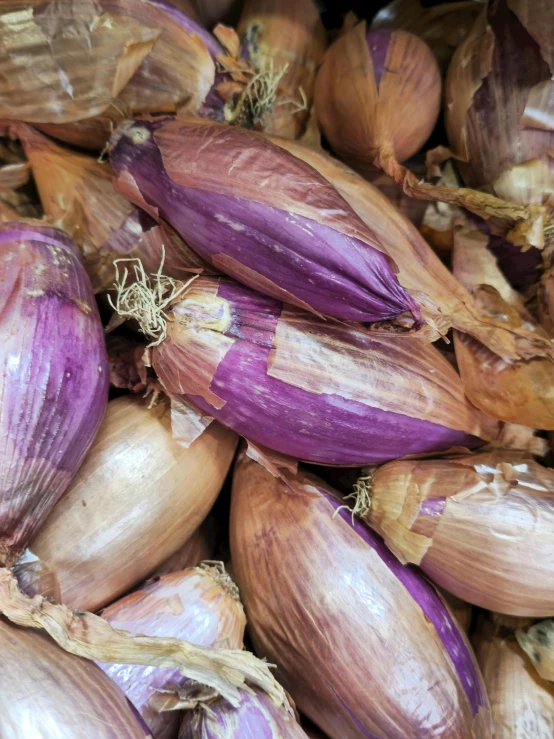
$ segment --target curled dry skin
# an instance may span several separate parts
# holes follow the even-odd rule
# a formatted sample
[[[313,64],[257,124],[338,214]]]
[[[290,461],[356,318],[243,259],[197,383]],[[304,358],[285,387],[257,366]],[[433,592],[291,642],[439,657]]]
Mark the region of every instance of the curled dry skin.
[[[152,637],[160,636],[184,639],[197,645],[242,650],[246,620],[237,587],[225,570],[223,563],[207,562],[196,568],[170,573],[144,585],[138,590],[113,603],[102,612],[102,617],[115,628]],[[100,665],[113,681],[120,686],[157,739],[174,739],[181,717],[176,709],[180,706],[182,696],[186,696],[188,707],[192,708],[207,690],[199,692],[196,683],[186,680],[177,669],[115,663]]]
[[[529,454],[509,451],[494,451],[450,459],[395,461],[381,467],[373,473],[370,494],[371,504],[364,517],[384,538],[388,546],[402,561],[416,564],[439,585],[465,601],[501,613],[525,616],[546,616],[554,612],[554,583],[551,564],[554,556],[551,533],[554,522],[554,472],[537,464]]]
[[[554,687],[537,675],[530,657],[523,652],[517,642],[514,633],[517,623],[513,625],[505,621],[499,624],[483,619],[473,638],[476,654],[483,676],[491,706],[491,711],[495,728],[495,739],[550,739],[554,732]]]
[[[178,669],[183,675],[211,688],[235,706],[240,704],[240,690],[248,689],[247,681],[264,690],[278,706],[285,701],[284,691],[273,677],[267,665],[252,654],[238,649],[220,649],[197,646],[180,639],[160,637],[133,636],[127,631],[114,628],[101,617],[85,611],[72,611],[64,605],[52,604],[40,596],[27,597],[19,589],[16,578],[9,570],[2,568],[0,572],[0,612],[16,625],[45,630],[64,650],[76,655],[103,662],[112,662]]]

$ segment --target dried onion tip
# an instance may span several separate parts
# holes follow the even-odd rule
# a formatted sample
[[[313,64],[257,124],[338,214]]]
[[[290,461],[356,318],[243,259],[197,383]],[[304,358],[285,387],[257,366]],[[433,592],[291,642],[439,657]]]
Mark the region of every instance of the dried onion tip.
[[[238,438],[230,431],[213,422],[186,448],[172,439],[171,414],[168,401],[163,400],[149,410],[149,400],[127,395],[110,401],[104,422],[96,440],[67,493],[44,523],[30,548],[56,575],[60,586],[62,602],[74,608],[95,610],[106,605],[146,578],[189,539],[207,515],[221,488],[234,454]],[[178,436],[178,419],[174,418],[174,433]]]
[[[175,637],[205,646],[242,649],[246,620],[236,587],[221,563],[206,563],[199,567],[167,574],[117,601],[103,611],[102,615],[113,627],[149,636]],[[186,680],[177,669],[153,668],[141,665],[100,664],[105,673],[122,689],[157,739],[174,739],[181,720],[181,713],[176,709],[182,703],[182,707],[194,708],[196,685]]]
[[[407,454],[441,450],[458,445],[473,448],[482,444],[479,438],[494,438],[500,426],[468,404],[456,372],[434,347],[413,339],[398,339],[365,332],[355,326],[330,322],[258,294],[230,280],[199,277],[162,310],[153,309],[160,286],[158,275],[143,284],[142,298],[149,312],[130,311],[148,332],[144,318],[161,321],[160,331],[151,333],[150,363],[165,391],[179,396],[255,443],[306,461],[341,466],[375,463]]]
[[[393,320],[404,313],[409,326],[419,322],[419,307],[398,283],[391,260],[384,254],[377,237],[356,215],[334,187],[311,167],[260,136],[242,129],[178,120],[162,119],[154,121],[134,121],[119,127],[110,140],[110,158],[116,175],[115,186],[118,192],[154,216],[170,223],[199,255],[217,269],[261,292],[312,311],[344,319],[363,321]]]
[[[17,221],[0,225],[0,260],[2,277],[0,291],[1,318],[0,323],[1,406],[0,479],[0,564],[10,566],[16,561],[49,512],[64,492],[78,469],[96,434],[106,407],[109,378],[103,331],[88,277],[79,261],[75,244],[63,232],[43,225],[37,221]]]
[[[251,634],[258,653],[275,661],[284,685],[299,708],[332,739],[361,737],[477,737],[491,737],[487,698],[469,644],[436,591],[415,569],[401,565],[377,536],[345,510],[339,495],[313,475],[288,473],[280,480],[241,454],[234,471],[230,533],[233,571],[241,591]]]
[[[371,172],[381,154],[389,156],[400,162],[409,158],[421,148],[433,130],[440,111],[441,81],[439,68],[429,47],[415,35],[402,30],[367,31],[365,21],[339,36],[326,53],[316,79],[315,99],[318,118],[323,132],[334,151],[355,169],[363,174]]]
[[[554,472],[536,463],[530,454],[512,451],[495,451],[458,458],[415,461],[394,461],[374,471],[369,487],[369,506],[361,505],[363,518],[382,536],[390,549],[401,561],[416,564],[439,585],[465,601],[501,613],[523,616],[546,616],[554,612],[554,576],[549,565],[553,555],[551,531],[554,524]]]

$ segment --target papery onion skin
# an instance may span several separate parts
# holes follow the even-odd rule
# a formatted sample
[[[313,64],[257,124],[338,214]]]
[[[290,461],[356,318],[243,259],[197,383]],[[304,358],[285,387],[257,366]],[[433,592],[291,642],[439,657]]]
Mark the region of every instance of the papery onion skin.
[[[376,164],[376,157],[381,150],[392,154],[399,163],[413,156],[423,145],[433,130],[440,111],[441,77],[437,63],[429,47],[419,37],[402,30],[366,31],[365,21],[339,36],[326,52],[316,80],[315,101],[318,118],[323,132],[334,151],[360,173],[367,175]]]
[[[168,406],[163,402],[148,411],[148,400],[133,396],[122,396],[109,402],[105,421],[89,454],[64,498],[44,523],[29,548],[57,574],[61,589],[62,602],[73,608],[94,611],[106,605],[144,579],[187,541],[208,513],[219,492],[234,454],[237,438],[231,431],[213,423],[186,449],[178,445],[171,437]]]
[[[29,161],[44,211],[53,223],[72,235],[80,247],[84,265],[91,280],[94,291],[99,292],[111,289],[115,280],[114,260],[138,258],[147,272],[156,272],[163,260],[165,274],[180,279],[188,279],[194,272],[212,271],[167,224],[158,224],[145,212],[134,206],[115,192],[111,181],[113,175],[109,162],[100,162],[95,158],[60,146],[25,124],[7,124],[11,136],[20,138]]]
[[[417,304],[398,283],[388,258],[383,254],[377,237],[359,219],[333,187],[312,168],[256,134],[230,126],[197,124],[191,121],[163,119],[155,121],[134,121],[119,127],[111,138],[110,157],[116,176],[115,189],[136,204],[171,224],[197,253],[214,267],[258,291],[316,312],[344,319],[362,321],[390,320],[405,312],[412,313],[417,324],[420,315]]]
[[[205,710],[201,707],[184,715],[179,734],[179,739],[238,739],[307,739],[308,735],[296,720],[292,712],[285,707],[276,708],[264,693],[256,690],[255,694],[242,693],[241,702],[239,708],[234,708],[224,701],[220,700],[209,705],[209,709]]]
[[[119,688],[88,660],[74,656],[62,650],[47,637],[30,629],[21,629],[0,619],[0,644],[3,657],[0,666],[0,733],[3,739],[29,739],[34,736],[43,739],[71,739],[88,736],[98,739],[146,739],[152,736],[145,726],[141,726],[134,711]]]
[[[15,562],[69,484],[94,439],[106,408],[109,379],[103,330],[88,278],[78,259],[76,245],[62,232],[34,221],[18,221],[0,225],[0,260],[2,276],[0,291],[0,389],[2,421],[0,451],[0,564],[9,566]]]
[[[473,636],[473,641],[490,702],[495,731],[494,739],[550,739],[554,734],[554,688],[546,681],[539,678],[529,658],[519,647],[511,629],[504,625],[495,625],[483,619],[480,627]]]
[[[446,460],[396,461],[377,469],[371,484],[371,505],[365,519],[383,536],[388,546],[402,560],[417,564],[434,582],[465,601],[497,612],[518,616],[546,617],[554,612],[554,578],[551,564],[554,559],[554,547],[551,534],[554,523],[554,471],[537,464],[529,454],[509,451],[499,451]]]
[[[194,568],[167,574],[110,605],[102,612],[102,616],[114,627],[149,636],[176,637],[198,645],[242,649],[246,621],[236,588],[227,574],[215,567],[207,569]],[[140,665],[100,664],[105,673],[122,689],[157,739],[174,739],[182,716],[178,711],[159,712],[148,703],[159,689],[169,689],[185,684],[186,680],[178,670]]]
[[[540,108],[525,109],[531,102],[530,94],[534,87],[551,79],[553,73],[537,39],[537,28],[550,37],[551,19],[549,5],[525,0],[499,0],[488,5],[470,35],[457,51],[450,66],[445,89],[446,102],[445,119],[450,147],[461,160],[457,166],[469,187],[485,188],[503,198],[521,204],[542,203],[553,207],[552,188],[554,184],[548,153],[554,146],[554,136],[548,114],[542,124],[524,120],[524,113],[541,114]]]
[[[167,338],[151,351],[151,364],[167,392],[183,395],[193,405],[257,444],[306,461],[338,466],[355,466],[377,462],[407,454],[441,450],[460,445],[473,448],[482,444],[476,436],[498,433],[498,424],[482,416],[467,402],[454,369],[433,347],[413,339],[384,338],[346,325],[325,321],[256,293],[230,280],[200,277],[168,310]],[[388,382],[392,374],[395,384]]]
[[[240,456],[234,474],[231,519],[231,547],[233,568],[245,606],[252,636],[258,652],[277,663],[280,678],[299,708],[333,739],[357,739],[361,736],[400,739],[411,737],[490,737],[487,700],[469,645],[434,589],[413,569],[402,566],[375,535],[343,509],[337,517],[333,515],[342,500],[314,476],[300,474],[283,483],[250,459]]]

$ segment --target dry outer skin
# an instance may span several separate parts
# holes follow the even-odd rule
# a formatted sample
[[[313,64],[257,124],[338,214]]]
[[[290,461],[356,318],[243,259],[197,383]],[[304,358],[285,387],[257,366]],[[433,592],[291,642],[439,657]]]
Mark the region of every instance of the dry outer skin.
[[[506,363],[470,336],[454,332],[454,341],[457,362],[465,392],[471,401],[483,411],[506,422],[544,429],[554,429],[554,363],[549,358],[539,357],[510,364]],[[489,308],[489,312],[504,318],[513,325],[535,331],[538,337],[548,338],[546,332],[536,324],[517,293],[510,286],[498,267],[495,258],[487,248],[488,238],[476,230],[465,228],[457,228],[454,235],[453,273],[468,291],[472,291],[476,301]]]
[[[278,707],[285,701],[284,691],[273,677],[267,665],[248,652],[235,649],[226,650],[197,646],[180,639],[159,637],[133,636],[127,631],[112,628],[109,623],[97,615],[84,611],[72,611],[64,605],[52,604],[40,596],[26,597],[20,590],[14,575],[8,569],[0,568],[0,612],[16,625],[44,630],[67,652],[96,661],[148,665],[166,668],[178,668],[183,675],[211,688],[234,705],[238,705],[240,698],[240,689],[246,689],[246,680],[264,690]]]
[[[417,564],[439,585],[467,602],[502,613],[525,616],[546,616],[554,612],[554,587],[553,574],[554,548],[551,534],[554,523],[554,472],[535,463],[529,454],[510,451],[494,451],[451,460],[397,461],[383,466],[376,471],[371,483],[371,504],[365,518],[384,538],[390,549],[403,561]]]
[[[457,280],[438,258],[415,228],[405,218],[401,218],[389,201],[367,182],[338,161],[299,143],[272,136],[272,142],[286,149],[321,173],[339,192],[379,240],[384,251],[398,267],[397,277],[400,283],[422,306],[422,313],[431,326],[435,325],[440,333],[445,333],[452,326],[472,335],[507,362],[520,358],[529,358],[533,356],[552,356],[552,344],[543,334],[522,324],[519,319],[515,325],[503,318],[488,314],[474,299],[464,284]]]
[[[107,604],[145,578],[185,543],[206,516],[218,494],[232,459],[237,441],[236,434],[213,422],[187,450],[171,439],[168,405],[164,402],[148,411],[148,402],[138,397],[122,396],[109,403],[104,423],[89,454],[64,497],[45,522],[30,548],[58,576],[63,602],[75,608],[95,610]]]
[[[554,687],[547,682],[539,678],[529,658],[520,648],[512,631],[504,627],[496,627],[485,621],[474,636],[473,640],[478,660],[486,686],[495,728],[494,739],[550,739],[554,734]]]
[[[131,14],[112,14],[94,0],[77,0],[70,2],[35,0],[5,0],[0,11],[0,76],[7,81],[0,99],[0,118],[10,117],[35,122],[69,122],[99,114],[107,110],[151,50],[161,31],[154,25],[149,25],[133,18]]]

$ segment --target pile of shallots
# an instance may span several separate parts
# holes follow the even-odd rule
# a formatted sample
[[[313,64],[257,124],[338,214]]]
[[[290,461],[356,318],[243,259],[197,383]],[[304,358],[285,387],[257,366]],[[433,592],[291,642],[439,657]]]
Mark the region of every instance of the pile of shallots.
[[[397,0],[360,18],[339,3],[290,0],[1,0],[0,16],[0,737],[21,739],[552,739],[554,732],[554,210],[554,10],[546,0],[498,0],[439,3]]]

